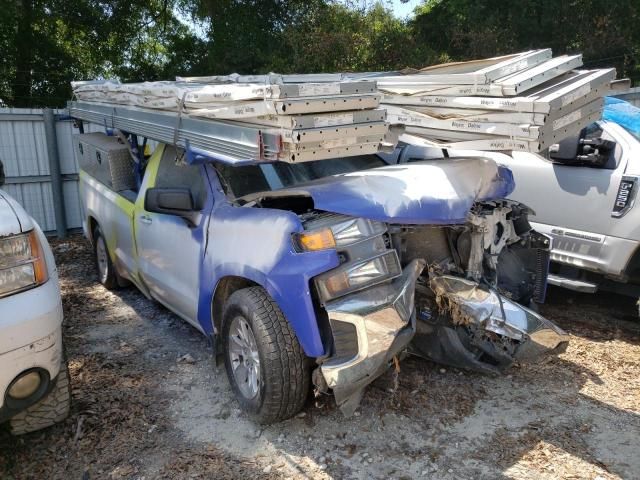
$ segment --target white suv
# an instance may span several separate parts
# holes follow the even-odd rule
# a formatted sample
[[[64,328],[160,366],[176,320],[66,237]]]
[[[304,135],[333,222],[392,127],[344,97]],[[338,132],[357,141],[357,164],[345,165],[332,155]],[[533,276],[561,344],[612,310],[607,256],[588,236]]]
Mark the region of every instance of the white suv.
[[[10,419],[12,434],[21,434],[47,427],[66,418],[69,412],[70,396],[69,376],[63,350],[62,335],[62,323],[63,315],[57,273],[53,255],[46,239],[38,225],[12,197],[0,188],[0,423]],[[0,162],[0,187],[4,181]]]

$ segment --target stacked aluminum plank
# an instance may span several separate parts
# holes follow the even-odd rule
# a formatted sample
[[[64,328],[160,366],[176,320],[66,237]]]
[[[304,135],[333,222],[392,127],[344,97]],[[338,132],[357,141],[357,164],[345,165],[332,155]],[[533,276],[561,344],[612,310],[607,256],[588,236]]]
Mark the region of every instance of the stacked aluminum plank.
[[[377,81],[379,90],[383,93],[382,104],[387,110],[388,122],[406,125],[406,133],[422,138],[428,143],[447,148],[487,150],[510,150],[538,152],[577,132],[602,116],[603,100],[615,75],[615,69],[574,70],[582,64],[581,55],[563,56],[553,58],[548,48],[503,57],[435,66],[418,71],[352,75],[353,79],[371,78]]]
[[[196,148],[234,163],[261,161],[297,162],[371,153],[394,146],[399,128],[389,128],[389,124],[404,125],[408,134],[443,148],[491,150],[541,151],[580,130],[601,116],[603,100],[615,75],[615,69],[576,70],[582,63],[581,55],[552,57],[551,50],[541,49],[501,57],[435,66],[416,71],[361,73],[225,76],[179,78],[174,82],[157,82],[133,84],[99,81],[73,83],[74,93],[79,101],[70,103],[71,114],[78,118],[147,136],[153,139]]]
[[[179,79],[175,82],[151,82],[128,84],[110,81],[76,82],[72,84],[76,101],[69,104],[70,114],[77,118],[145,136],[155,140],[194,148],[236,164],[258,161],[300,162],[372,153],[396,145],[397,136],[386,121],[386,111],[378,108],[381,96],[372,80],[285,83],[280,75],[269,75],[262,82],[246,81],[238,77],[211,77],[197,81]]]

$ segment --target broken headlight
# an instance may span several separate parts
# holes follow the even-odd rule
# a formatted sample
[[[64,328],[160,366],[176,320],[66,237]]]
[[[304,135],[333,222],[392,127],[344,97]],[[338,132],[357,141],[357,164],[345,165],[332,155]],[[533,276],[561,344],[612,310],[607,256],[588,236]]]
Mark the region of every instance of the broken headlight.
[[[386,224],[368,219],[350,217],[342,215],[325,213],[313,213],[304,223],[305,231],[293,237],[298,251],[310,251],[328,249],[336,249],[342,263],[337,267],[314,278],[317,291],[322,302],[325,303],[358,290],[364,289],[399,276],[402,272],[396,251],[388,248],[388,241],[384,238],[387,231]]]
[[[352,244],[362,240],[368,238],[383,234],[386,230],[386,226],[380,222],[376,222],[362,218],[352,218],[331,226],[331,228],[337,246],[344,246]]]
[[[321,297],[326,302],[339,297],[397,277],[402,273],[397,253],[393,250],[389,250],[384,253],[376,257],[359,262],[351,263],[346,263],[337,268],[316,277],[316,286]]]

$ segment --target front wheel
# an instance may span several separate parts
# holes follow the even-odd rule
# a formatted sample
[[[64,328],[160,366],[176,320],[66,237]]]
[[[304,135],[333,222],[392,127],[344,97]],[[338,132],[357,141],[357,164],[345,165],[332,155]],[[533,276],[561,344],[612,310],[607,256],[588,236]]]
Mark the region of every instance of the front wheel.
[[[305,356],[294,332],[278,306],[262,287],[249,287],[235,292],[231,295],[225,305],[222,331],[225,366],[230,383],[242,409],[256,421],[263,424],[274,423],[291,417],[301,410],[309,391],[310,375]]]

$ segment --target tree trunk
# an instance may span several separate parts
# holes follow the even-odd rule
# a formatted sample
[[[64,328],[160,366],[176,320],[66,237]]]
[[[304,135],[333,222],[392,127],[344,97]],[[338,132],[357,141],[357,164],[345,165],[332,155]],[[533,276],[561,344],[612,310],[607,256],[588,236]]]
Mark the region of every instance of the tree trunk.
[[[33,46],[33,36],[32,29],[34,9],[34,0],[19,0],[18,4],[16,37],[15,66],[16,69],[12,89],[13,97],[12,106],[23,107],[33,107],[32,88]]]

